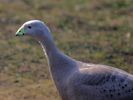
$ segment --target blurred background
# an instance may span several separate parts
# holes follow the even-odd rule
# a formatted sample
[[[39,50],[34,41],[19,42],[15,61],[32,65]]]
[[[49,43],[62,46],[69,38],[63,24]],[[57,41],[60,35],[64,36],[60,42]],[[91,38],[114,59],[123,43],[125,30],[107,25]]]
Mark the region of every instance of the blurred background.
[[[15,33],[20,26],[26,21],[33,19],[39,19],[45,22],[50,28],[53,34],[55,41],[57,45],[63,52],[72,57],[78,60],[95,63],[105,64],[119,68],[133,74],[133,0],[0,0],[0,100],[60,100],[59,96],[53,83],[51,79],[47,64],[46,59],[40,46],[37,42],[28,37],[19,38],[15,37]]]

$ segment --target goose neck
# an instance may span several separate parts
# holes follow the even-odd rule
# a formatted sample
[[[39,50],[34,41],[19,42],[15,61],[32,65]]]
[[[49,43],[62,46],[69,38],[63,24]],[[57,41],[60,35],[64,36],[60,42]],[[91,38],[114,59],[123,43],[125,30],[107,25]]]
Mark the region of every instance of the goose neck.
[[[52,55],[54,56],[54,54],[58,52],[58,50],[53,40],[54,39],[44,39],[46,40],[39,41],[42,46],[43,49],[46,55],[49,57]]]

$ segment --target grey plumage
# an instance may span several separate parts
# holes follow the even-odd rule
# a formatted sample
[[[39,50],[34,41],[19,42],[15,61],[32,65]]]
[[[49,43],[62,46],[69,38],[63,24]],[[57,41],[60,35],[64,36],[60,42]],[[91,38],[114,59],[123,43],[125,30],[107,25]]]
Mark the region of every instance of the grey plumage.
[[[133,100],[133,75],[119,69],[104,65],[93,64],[89,63],[85,63],[78,61],[75,60],[67,56],[58,50],[54,43],[53,39],[50,33],[51,33],[49,29],[43,22],[36,20],[25,22],[22,26],[17,32],[16,35],[18,36],[24,34],[22,35],[27,35],[31,36],[37,40],[42,46],[47,57],[48,63],[49,61],[50,70],[53,79],[57,88],[62,99],[63,100]],[[27,28],[30,26],[30,29]]]
[[[74,91],[75,89],[76,96],[74,100],[133,100],[133,76],[125,72],[118,69],[113,68],[108,66],[100,65],[91,65],[93,66],[89,66],[89,68],[82,69],[82,67],[79,72],[75,73],[71,79],[77,79],[72,83],[74,84],[76,83],[77,88],[73,89]],[[82,66],[82,65],[83,64],[79,65]],[[74,87],[73,85],[72,87]]]

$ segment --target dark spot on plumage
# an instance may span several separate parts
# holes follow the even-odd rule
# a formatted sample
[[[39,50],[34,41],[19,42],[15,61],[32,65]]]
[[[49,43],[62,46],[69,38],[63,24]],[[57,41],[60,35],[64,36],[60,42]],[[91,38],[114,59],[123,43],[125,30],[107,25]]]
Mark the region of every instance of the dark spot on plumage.
[[[118,93],[118,97],[119,96],[122,94]]]
[[[103,91],[104,92],[106,92],[105,88]]]
[[[109,90],[109,92],[112,92],[112,90]]]
[[[111,99],[113,96],[113,94],[110,94]]]
[[[131,91],[132,90],[128,90],[129,94]]]
[[[125,87],[127,87],[127,84],[125,84]]]
[[[122,86],[121,89],[124,89],[126,87]]]

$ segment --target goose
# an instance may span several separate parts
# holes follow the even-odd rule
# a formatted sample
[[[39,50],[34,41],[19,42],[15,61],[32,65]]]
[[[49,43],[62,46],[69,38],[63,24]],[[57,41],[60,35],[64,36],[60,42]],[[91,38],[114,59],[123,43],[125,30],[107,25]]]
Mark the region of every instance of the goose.
[[[54,42],[54,40],[51,34],[51,32],[47,25],[42,21],[38,20],[31,20],[26,22],[20,27],[16,33],[16,36],[30,36],[36,40],[40,43],[46,56],[48,62],[49,68],[52,78],[62,100],[133,100],[133,75],[128,73],[127,72],[117,68],[105,65],[89,63],[85,63],[81,61],[78,61],[66,55],[58,49]]]

